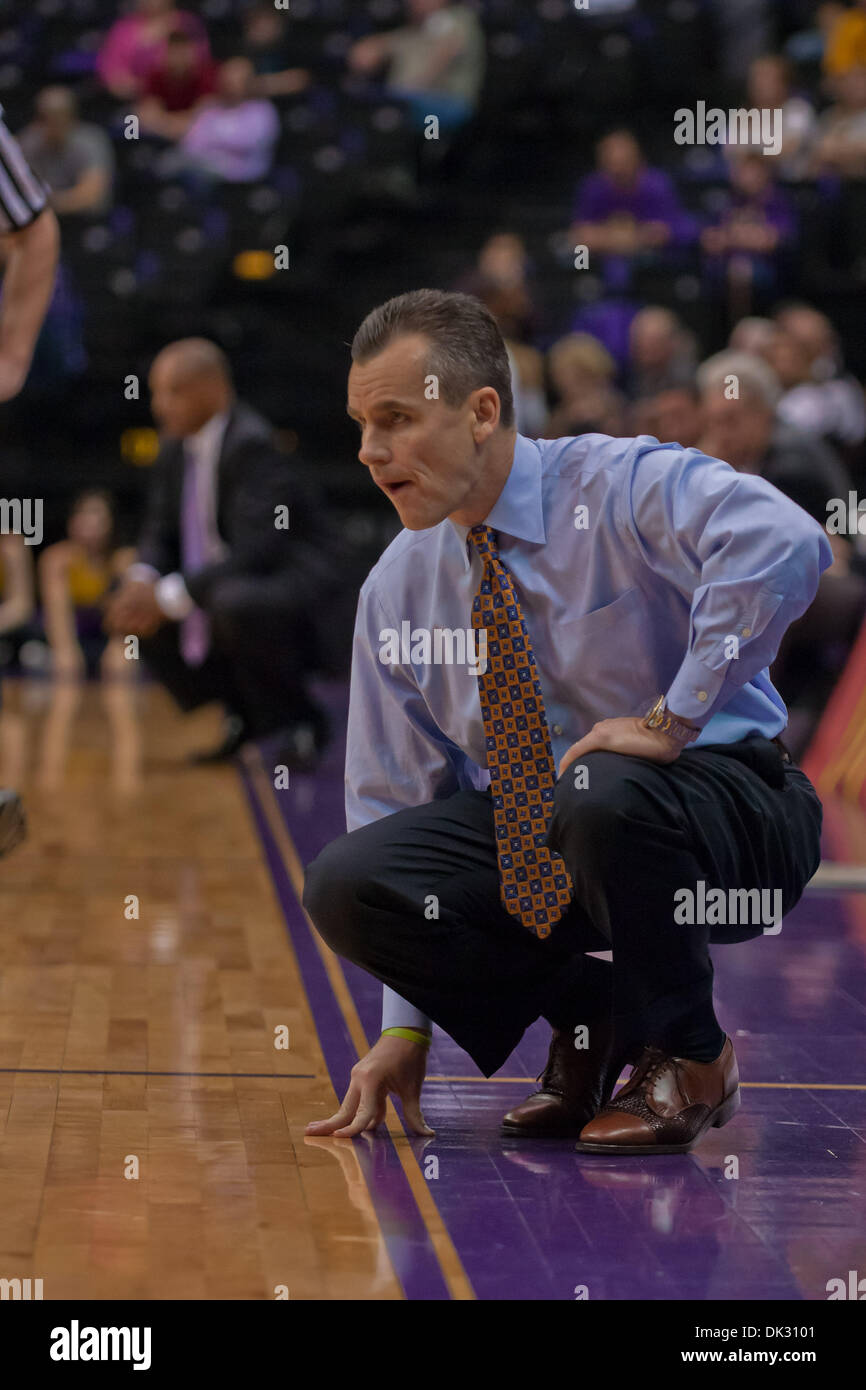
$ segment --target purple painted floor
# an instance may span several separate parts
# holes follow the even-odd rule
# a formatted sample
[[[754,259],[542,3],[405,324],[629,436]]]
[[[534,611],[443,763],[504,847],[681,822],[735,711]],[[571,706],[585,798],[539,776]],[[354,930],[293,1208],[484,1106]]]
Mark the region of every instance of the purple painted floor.
[[[423,1170],[439,1170],[428,1186],[479,1299],[575,1299],[584,1286],[589,1299],[826,1299],[827,1280],[866,1270],[866,924],[863,897],[811,894],[785,921],[783,938],[770,937],[714,951],[719,1020],[734,1039],[745,1089],[737,1119],[707,1137],[691,1155],[613,1160],[577,1155],[569,1142],[510,1140],[498,1133],[501,1114],[530,1090],[546,1058],[548,1029],[534,1024],[496,1079],[486,1081],[463,1052],[437,1029],[424,1094],[424,1111],[437,1137],[413,1142]],[[367,1177],[408,1297],[444,1297],[418,1215],[407,1196],[390,1139],[378,1135],[355,1142],[368,1150]],[[294,777],[291,789],[276,795],[303,864],[343,829],[342,744],[335,743],[316,777]],[[354,1055],[327,999],[317,1003],[307,983],[335,1087],[342,1096]],[[345,974],[369,1040],[378,1035],[381,986],[362,971],[344,963]],[[310,952],[303,916],[284,886],[287,917],[298,957]],[[337,727],[344,726],[345,691],[329,690]]]

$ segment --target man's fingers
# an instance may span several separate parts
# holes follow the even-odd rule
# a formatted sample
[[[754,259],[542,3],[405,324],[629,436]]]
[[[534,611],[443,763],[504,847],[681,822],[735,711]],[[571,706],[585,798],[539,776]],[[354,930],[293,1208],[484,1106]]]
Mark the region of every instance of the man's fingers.
[[[406,1123],[413,1133],[428,1136],[432,1136],[436,1133],[425,1121],[420,1105],[420,1100],[415,1097],[410,1098],[402,1098],[403,1112]]]
[[[334,1115],[325,1120],[310,1122],[306,1127],[306,1132],[314,1132],[322,1134],[331,1134],[344,1125],[354,1116],[357,1110],[360,1092],[355,1082],[352,1082],[340,1108]]]
[[[561,759],[557,773],[561,777],[571,764],[586,753],[592,751],[597,745],[597,741],[593,740],[593,734],[587,734],[585,737],[568,749]]]
[[[380,1084],[374,1083],[368,1088],[362,1089],[361,1096],[354,1119],[349,1123],[334,1131],[335,1137],[353,1137],[362,1132],[376,1122],[380,1109],[384,1109],[384,1098],[380,1093]]]
[[[387,1113],[385,1097],[381,1097],[373,1117],[364,1128],[368,1131],[374,1129],[385,1122]]]

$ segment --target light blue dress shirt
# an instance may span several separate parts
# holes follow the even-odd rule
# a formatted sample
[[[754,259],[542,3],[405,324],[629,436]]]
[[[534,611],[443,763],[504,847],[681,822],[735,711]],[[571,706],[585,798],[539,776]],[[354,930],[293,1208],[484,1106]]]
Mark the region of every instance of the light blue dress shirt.
[[[772,738],[786,727],[786,709],[767,672],[786,629],[812,602],[821,572],[832,563],[831,545],[820,526],[771,484],[694,450],[642,436],[629,440],[591,434],[551,441],[516,438],[514,460],[504,487],[484,522],[498,533],[500,555],[512,574],[535,656],[556,761],[600,719],[644,714],[661,692],[672,711],[702,726],[696,745],[737,741],[753,733]],[[482,562],[467,538],[467,528],[447,520],[425,531],[401,531],[371,571],[360,593],[353,648],[346,770],[346,809],[348,830],[406,808],[489,782],[477,680],[462,654],[456,638],[436,642],[435,629],[471,630],[472,603],[482,577]],[[425,1016],[386,987],[382,1026],[431,1026]],[[431,634],[427,653],[422,633]]]

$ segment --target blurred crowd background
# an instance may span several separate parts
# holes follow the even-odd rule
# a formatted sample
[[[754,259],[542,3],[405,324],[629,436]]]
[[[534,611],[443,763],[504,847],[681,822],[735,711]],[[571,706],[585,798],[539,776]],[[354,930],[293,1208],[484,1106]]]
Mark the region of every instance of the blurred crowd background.
[[[314,485],[320,499],[325,549],[348,594],[325,669],[345,662],[356,586],[396,529],[394,514],[356,461],[356,431],[344,414],[349,341],[365,312],[390,295],[425,285],[477,294],[498,318],[511,353],[519,430],[530,436],[646,433],[701,449],[768,478],[824,524],[829,500],[864,490],[866,442],[866,0],[847,5],[800,0],[590,0],[585,10],[568,0],[295,0],[284,10],[273,3],[74,0],[0,1],[0,103],[32,166],[50,186],[63,237],[58,284],[25,392],[0,413],[0,494],[45,499],[42,553],[4,537],[0,662],[49,669],[52,622],[67,648],[71,620],[91,671],[104,644],[99,605],[134,556],[159,446],[146,386],[151,362],[165,344],[192,336],[210,338],[228,355],[239,397],[273,425],[277,447]],[[866,610],[866,563],[857,534],[832,537],[836,559],[810,612],[789,632],[773,674],[792,710],[792,742],[800,752],[843,667]],[[702,102],[709,108],[761,108],[785,113],[778,155],[742,145],[677,144],[674,113]],[[728,401],[721,386],[732,372],[740,379],[740,400]]]

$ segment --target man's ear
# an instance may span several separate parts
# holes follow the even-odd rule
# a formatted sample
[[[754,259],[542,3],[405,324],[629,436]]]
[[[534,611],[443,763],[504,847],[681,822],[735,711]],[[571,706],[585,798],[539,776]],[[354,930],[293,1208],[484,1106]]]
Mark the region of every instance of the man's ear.
[[[475,399],[473,406],[475,417],[475,423],[473,431],[476,444],[480,444],[486,441],[499,425],[501,416],[501,408],[499,396],[495,389],[491,387],[484,387],[474,393]]]

